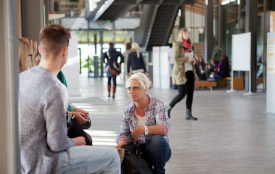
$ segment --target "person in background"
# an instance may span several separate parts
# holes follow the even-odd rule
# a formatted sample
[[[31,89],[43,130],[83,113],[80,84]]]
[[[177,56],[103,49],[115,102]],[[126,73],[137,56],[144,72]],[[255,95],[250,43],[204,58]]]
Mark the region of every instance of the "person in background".
[[[171,150],[169,146],[168,131],[170,126],[168,122],[167,112],[166,108],[163,103],[163,102],[151,96],[148,92],[151,83],[147,76],[143,73],[136,73],[129,77],[126,83],[126,88],[128,92],[129,97],[132,101],[129,105],[125,107],[123,115],[121,119],[120,134],[117,140],[117,148],[122,151],[127,144],[128,148],[134,150],[134,142],[137,142],[139,147],[142,152],[142,156],[149,164],[154,166],[154,173],[161,174],[165,174],[165,164],[169,159],[171,155]]]
[[[212,58],[209,62],[207,66],[208,67],[207,70],[208,77],[208,81],[215,81],[215,80],[214,76],[217,70],[217,64],[214,58]]]
[[[131,44],[132,43],[128,42],[126,44],[126,49],[124,53],[123,52],[124,60],[124,77],[126,80],[127,74],[127,67],[128,57],[131,51]]]
[[[35,65],[35,58],[39,56],[38,54],[37,43],[35,40],[33,40],[26,38],[19,38],[19,51],[18,49],[19,57],[19,66],[20,72],[27,70]]]
[[[169,65],[169,71],[170,79],[172,77],[172,73],[174,65],[174,63],[173,50],[174,49],[170,48],[168,54],[170,67]],[[177,89],[176,85],[172,82],[174,81],[170,82],[172,83],[172,89]]]
[[[131,74],[132,74],[140,72],[148,74],[146,70],[146,68],[144,60],[141,51],[140,53],[140,48],[138,44],[139,43],[134,42],[131,46],[132,46],[131,53],[129,55],[127,65],[127,72],[129,77],[131,72]]]
[[[197,120],[197,118],[192,115],[192,106],[193,100],[194,86],[195,78],[197,78],[196,71],[195,67],[196,61],[192,46],[192,43],[190,39],[190,33],[186,28],[182,28],[179,32],[177,40],[173,45],[174,58],[173,79],[174,84],[176,84],[178,89],[178,95],[174,97],[174,98],[170,103],[168,107],[168,115],[170,119],[170,114],[173,107],[185,97],[185,94],[187,94],[186,105],[186,120]]]
[[[38,66],[36,66],[19,74],[19,102],[20,124],[20,138],[21,174],[31,174],[35,173],[44,174],[65,173],[69,172],[76,173],[105,173],[116,174],[120,173],[120,163],[118,154],[115,149],[107,148],[101,148],[90,146],[85,146],[85,141],[84,137],[68,138],[67,134],[66,115],[66,111],[68,104],[68,95],[65,86],[57,79],[57,75],[66,62],[68,53],[68,49],[70,34],[65,28],[60,25],[51,24],[42,28],[39,37],[39,52],[41,55],[41,60]]]
[[[219,79],[222,79],[226,77],[229,77],[230,76],[229,69],[229,64],[227,55],[223,54],[222,57],[221,61],[219,62],[217,66],[217,70],[215,74],[215,79],[216,83]]]
[[[206,80],[207,76],[206,78],[206,65],[202,57],[200,56],[198,59],[198,61],[196,67],[197,65],[200,73],[200,75],[199,79],[202,80]]]
[[[114,43],[110,42],[112,43],[109,43],[109,50],[103,54],[103,62],[106,63],[106,67],[110,66],[115,63],[119,64],[121,67],[121,63],[125,62],[124,61],[124,57],[121,53],[121,52],[116,51],[116,49],[114,47]],[[113,86],[112,88],[113,96],[111,97],[115,98],[115,94],[117,85],[116,80],[116,75],[112,74],[110,70],[108,68],[107,71],[108,83],[107,87],[108,93],[108,97],[110,97],[111,89],[111,81],[113,78]],[[118,58],[120,57],[120,62],[118,62]]]

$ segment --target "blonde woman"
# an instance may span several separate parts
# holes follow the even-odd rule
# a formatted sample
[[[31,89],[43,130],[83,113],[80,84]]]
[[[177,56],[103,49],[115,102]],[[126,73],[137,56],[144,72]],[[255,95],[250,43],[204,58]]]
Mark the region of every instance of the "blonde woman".
[[[170,103],[168,107],[168,115],[170,119],[170,113],[173,107],[184,98],[187,93],[186,106],[186,120],[197,120],[197,118],[192,115],[192,107],[194,88],[194,84],[195,78],[197,79],[195,68],[196,61],[195,56],[193,50],[192,43],[190,39],[190,33],[186,28],[182,28],[179,32],[177,40],[178,41],[173,44],[174,62],[173,72],[172,74],[173,80],[173,84],[176,84],[178,89],[178,95],[174,97],[174,98]]]
[[[36,65],[37,65],[35,61],[36,57],[39,55],[38,50],[38,46],[36,41],[26,38],[19,38],[19,52],[18,50],[19,56],[19,62],[20,72],[22,72],[31,68]]]
[[[169,159],[171,155],[171,150],[169,146],[168,135],[168,129],[170,126],[168,122],[167,110],[162,101],[159,100],[151,96],[148,92],[151,83],[147,76],[143,73],[136,73],[129,77],[126,83],[126,88],[128,92],[129,97],[132,101],[129,105],[125,107],[123,115],[121,121],[120,134],[117,141],[117,149],[122,150],[127,144],[127,149],[132,150],[138,150],[134,148],[134,143],[138,143],[139,149],[142,153],[141,157],[145,159],[148,163],[154,165],[154,173],[163,174],[165,173],[165,164]]]
[[[139,72],[145,73],[147,74],[146,68],[142,54],[140,52],[140,48],[138,44],[139,43],[134,42],[131,46],[131,52],[128,57],[127,68],[127,72],[129,77],[131,73],[132,74]]]

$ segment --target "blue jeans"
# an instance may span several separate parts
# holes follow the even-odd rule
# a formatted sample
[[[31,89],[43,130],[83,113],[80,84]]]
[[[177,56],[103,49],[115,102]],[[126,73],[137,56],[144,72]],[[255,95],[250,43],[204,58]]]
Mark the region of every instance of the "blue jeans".
[[[152,135],[149,139],[146,144],[142,145],[140,145],[140,148],[144,155],[142,157],[147,161],[149,165],[153,165],[154,167],[154,173],[159,174],[165,174],[165,163],[170,159],[171,155],[171,150],[168,143],[167,142],[161,135]],[[134,144],[132,143],[127,146],[134,146]],[[129,149],[132,149],[133,151],[133,147]]]
[[[75,146],[59,154],[58,173],[61,174],[81,174],[101,173],[106,174],[120,174],[120,161],[118,153],[116,149],[90,146]]]

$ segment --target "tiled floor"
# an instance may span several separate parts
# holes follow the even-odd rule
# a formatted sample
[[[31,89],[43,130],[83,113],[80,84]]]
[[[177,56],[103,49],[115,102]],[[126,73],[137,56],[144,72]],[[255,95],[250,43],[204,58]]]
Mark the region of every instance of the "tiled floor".
[[[194,95],[193,114],[200,119],[197,121],[185,121],[185,100],[176,105],[172,113],[171,123],[172,127],[169,133],[172,156],[166,166],[168,174],[275,174],[275,115],[265,113],[265,93],[258,93],[252,96],[244,96],[242,92],[238,92],[228,93],[224,90],[213,90],[213,91],[207,90],[196,90]],[[81,75],[80,85],[81,96],[75,104],[91,112],[92,116],[92,129],[87,131],[93,135],[94,145],[115,147],[115,139],[119,131],[120,116],[124,107],[129,101],[122,79],[118,79],[118,84],[116,99],[108,99],[106,89],[106,79],[96,78],[87,78]],[[177,91],[170,89],[151,89],[149,93],[161,99],[168,104],[177,93]],[[96,100],[91,104],[87,98],[98,97],[98,104]]]

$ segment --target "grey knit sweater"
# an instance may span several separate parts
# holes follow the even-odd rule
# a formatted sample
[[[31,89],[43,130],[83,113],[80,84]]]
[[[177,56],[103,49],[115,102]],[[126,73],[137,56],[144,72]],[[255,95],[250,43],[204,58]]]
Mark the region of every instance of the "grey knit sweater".
[[[65,113],[68,103],[68,95],[65,86],[61,84],[55,75],[51,72],[39,66],[36,66],[20,74],[19,102],[20,122],[20,132],[21,140],[20,144],[21,152],[21,173],[26,174],[50,174],[55,173],[58,166],[59,153],[75,145],[75,141],[67,137],[67,131]]]

